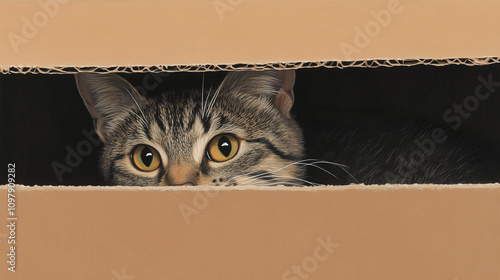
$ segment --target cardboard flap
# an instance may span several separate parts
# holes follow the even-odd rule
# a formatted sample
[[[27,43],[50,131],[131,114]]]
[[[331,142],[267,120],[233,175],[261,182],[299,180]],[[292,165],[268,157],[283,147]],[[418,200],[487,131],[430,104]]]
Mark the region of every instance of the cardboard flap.
[[[500,9],[500,1],[420,1],[398,0],[357,1],[343,0],[313,1],[266,0],[262,1],[191,1],[175,0],[171,1],[151,0],[106,1],[96,0],[82,1],[48,0],[44,1],[1,1],[0,9],[0,70],[15,72],[37,72],[36,68],[50,68],[55,67],[64,72],[64,66],[82,67],[86,66],[109,67],[119,66],[206,65],[202,70],[210,69],[209,65],[230,65],[229,69],[236,68],[249,64],[254,66],[271,63],[300,62],[312,62],[320,65],[334,61],[352,61],[380,59],[420,59],[483,58],[500,56],[500,36],[495,36],[500,20],[497,14]]]

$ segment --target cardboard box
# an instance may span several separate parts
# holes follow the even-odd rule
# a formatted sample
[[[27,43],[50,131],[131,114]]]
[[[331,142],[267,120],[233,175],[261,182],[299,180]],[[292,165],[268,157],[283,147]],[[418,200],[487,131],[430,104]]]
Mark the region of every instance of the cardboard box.
[[[70,72],[75,68],[104,68],[108,71],[142,71],[231,69],[282,68],[289,62],[289,67],[314,67],[319,66],[346,67],[358,61],[355,66],[414,64],[438,64],[457,63],[480,64],[497,62],[499,46],[495,28],[499,22],[497,15],[500,3],[493,1],[452,0],[429,1],[380,0],[370,1],[333,0],[327,1],[251,1],[229,0],[203,1],[145,1],[93,0],[84,2],[67,0],[43,1],[3,1],[1,12],[2,23],[0,30],[3,38],[0,45],[0,68],[4,72]]]
[[[452,185],[350,186],[303,188],[274,188],[244,187],[219,189],[212,187],[31,187],[18,185],[14,188],[0,187],[0,220],[7,225],[0,230],[0,279],[354,279],[458,279],[500,280],[500,186],[494,183],[483,185]],[[432,65],[439,66],[453,64],[496,67],[500,55],[499,17],[500,1],[381,1],[238,1],[234,0],[196,1],[115,1],[88,1],[44,0],[38,1],[4,1],[0,3],[0,96],[4,101],[11,97],[8,75],[22,87],[22,80],[37,80],[29,73],[64,74],[86,71],[133,73],[140,72],[288,69]],[[3,122],[2,142],[35,136]],[[65,129],[52,124],[47,129]],[[15,170],[27,168],[17,163]],[[14,178],[18,184],[28,179]],[[16,273],[7,270],[15,265]]]
[[[499,278],[500,189],[498,185],[477,185],[473,186],[354,186],[307,188],[252,188],[222,189],[198,187],[194,188],[50,187],[17,187],[16,273],[8,271],[5,261],[8,251],[6,242],[9,232],[2,229],[2,279],[299,279],[307,277],[311,279],[495,279]],[[0,216],[5,223],[7,215],[4,203]],[[1,198],[5,200],[7,188],[1,187]]]

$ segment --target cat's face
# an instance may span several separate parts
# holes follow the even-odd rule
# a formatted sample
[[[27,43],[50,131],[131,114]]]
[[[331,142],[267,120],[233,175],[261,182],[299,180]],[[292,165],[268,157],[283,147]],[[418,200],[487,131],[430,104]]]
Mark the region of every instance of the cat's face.
[[[289,113],[293,103],[293,85],[295,75],[293,71],[269,71],[265,72],[231,72],[215,92],[188,90],[176,92],[168,92],[158,97],[148,99],[140,95],[127,81],[114,74],[79,73],[76,78],[79,91],[95,121],[96,129],[104,145],[101,161],[101,169],[107,181],[117,185],[155,186],[162,185],[288,185],[301,184],[304,171],[296,162],[301,160],[303,153],[302,133],[300,129]]]

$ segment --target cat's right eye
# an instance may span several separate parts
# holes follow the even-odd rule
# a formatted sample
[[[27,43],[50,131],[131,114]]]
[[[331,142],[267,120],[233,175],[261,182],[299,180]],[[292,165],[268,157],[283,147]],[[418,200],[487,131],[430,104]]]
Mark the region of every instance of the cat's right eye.
[[[208,144],[206,153],[209,160],[216,162],[222,162],[227,161],[234,157],[238,151],[239,147],[239,142],[237,138],[233,135],[229,134],[222,134],[213,138]]]
[[[133,149],[131,156],[131,161],[135,168],[141,171],[148,172],[154,171],[159,168],[160,162],[160,157],[157,151],[153,148],[147,145],[138,145]]]

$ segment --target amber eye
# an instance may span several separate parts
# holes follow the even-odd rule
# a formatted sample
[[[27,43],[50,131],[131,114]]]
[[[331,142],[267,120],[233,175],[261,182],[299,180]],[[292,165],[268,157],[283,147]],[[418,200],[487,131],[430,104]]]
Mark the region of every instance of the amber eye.
[[[235,156],[238,151],[239,147],[239,143],[238,139],[234,136],[229,134],[223,134],[215,137],[210,141],[207,147],[207,157],[212,161],[219,162],[223,162],[229,160]]]
[[[160,163],[160,158],[158,152],[153,148],[149,146],[145,145],[140,145],[135,147],[133,151],[131,156],[131,160],[136,169],[147,172],[154,171],[159,167]]]

